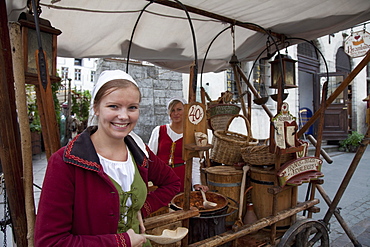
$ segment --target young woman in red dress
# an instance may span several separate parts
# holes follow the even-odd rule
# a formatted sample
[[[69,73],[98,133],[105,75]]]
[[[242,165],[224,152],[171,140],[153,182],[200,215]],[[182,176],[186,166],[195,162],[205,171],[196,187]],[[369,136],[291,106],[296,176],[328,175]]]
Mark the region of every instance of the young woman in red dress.
[[[180,178],[181,182],[181,192],[185,191],[184,190],[185,168],[185,162],[182,158],[183,132],[183,124],[184,104],[186,104],[185,100],[181,98],[172,98],[167,105],[168,114],[170,118],[170,122],[171,123],[155,127],[152,132],[148,145],[154,153],[171,167]],[[192,185],[194,190],[199,190],[208,191],[208,187],[201,184],[200,173],[200,158],[193,158],[192,175]]]

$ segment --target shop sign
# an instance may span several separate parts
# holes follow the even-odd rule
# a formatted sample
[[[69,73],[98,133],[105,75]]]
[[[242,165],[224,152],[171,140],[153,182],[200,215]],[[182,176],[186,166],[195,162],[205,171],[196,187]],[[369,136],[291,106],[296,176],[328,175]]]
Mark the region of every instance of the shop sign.
[[[346,40],[345,43],[345,52],[351,57],[358,57],[366,55],[367,52],[370,48],[370,33],[367,32],[362,30],[362,31],[353,32]]]
[[[324,176],[321,172],[322,160],[318,158],[314,157],[305,157],[294,160],[295,161],[290,161],[285,164],[281,167],[277,173],[281,187],[287,184],[292,185],[298,185],[304,182],[308,182],[313,179]]]

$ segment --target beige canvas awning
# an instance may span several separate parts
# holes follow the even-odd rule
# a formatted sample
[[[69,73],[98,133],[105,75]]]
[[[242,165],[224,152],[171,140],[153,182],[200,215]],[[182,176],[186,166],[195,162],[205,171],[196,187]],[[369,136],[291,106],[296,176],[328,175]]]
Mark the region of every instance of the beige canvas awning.
[[[297,38],[311,40],[319,37],[346,29],[370,19],[370,0],[310,0],[281,0],[277,1],[245,0],[182,0],[183,4],[241,23],[252,23],[277,34],[282,34],[289,38]],[[144,0],[112,0],[108,1],[94,0],[62,0],[58,1],[41,0],[42,18],[49,20],[54,27],[61,30],[62,34],[58,38],[58,56],[78,58],[87,57],[127,57],[129,43],[133,29],[142,9],[151,2]],[[185,11],[162,5],[158,3],[152,3],[146,9],[137,25],[129,58],[150,62],[163,67],[188,73],[190,64],[194,61],[195,55],[193,38],[190,26]],[[201,63],[211,42],[221,31],[230,26],[230,23],[195,13],[189,13],[195,34],[197,59]],[[264,33],[239,26],[235,26],[235,52],[240,61],[253,60],[265,49],[268,35]],[[233,53],[233,41],[230,27],[228,30],[219,35],[212,45],[207,56],[205,71],[219,71],[229,67],[229,61]],[[6,0],[9,21],[16,21],[21,11],[26,11],[26,0]],[[289,39],[287,46],[303,40]],[[169,1],[179,6],[175,1]]]

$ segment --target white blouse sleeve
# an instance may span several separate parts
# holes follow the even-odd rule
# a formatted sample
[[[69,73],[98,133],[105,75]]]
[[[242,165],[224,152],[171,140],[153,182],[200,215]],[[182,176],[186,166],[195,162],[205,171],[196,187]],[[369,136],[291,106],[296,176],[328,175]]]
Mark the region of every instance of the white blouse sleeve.
[[[151,134],[151,136],[148,143],[148,147],[151,149],[154,154],[157,154],[158,150],[158,146],[159,134],[160,126],[156,126],[153,130]]]

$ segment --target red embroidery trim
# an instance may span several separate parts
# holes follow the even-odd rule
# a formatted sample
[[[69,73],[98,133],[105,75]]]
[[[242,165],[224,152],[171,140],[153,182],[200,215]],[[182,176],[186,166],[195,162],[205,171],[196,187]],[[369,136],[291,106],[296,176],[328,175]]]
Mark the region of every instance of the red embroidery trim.
[[[151,212],[151,207],[146,201],[143,206],[146,211],[147,215],[149,215],[152,211]]]
[[[80,167],[84,167],[84,168],[92,170],[97,170],[92,168],[94,167],[98,169],[101,169],[101,165],[95,162],[88,161],[74,155],[71,155],[71,151],[74,144],[76,139],[78,138],[74,138],[71,142],[70,145],[67,145],[65,156],[70,159],[74,160],[79,163],[86,165],[87,166],[81,166],[77,164],[73,164]],[[88,166],[90,167],[85,167]]]
[[[115,234],[116,242],[117,242],[117,246],[122,247],[120,246],[125,247],[127,246],[127,245],[126,241],[123,235],[124,234]]]

